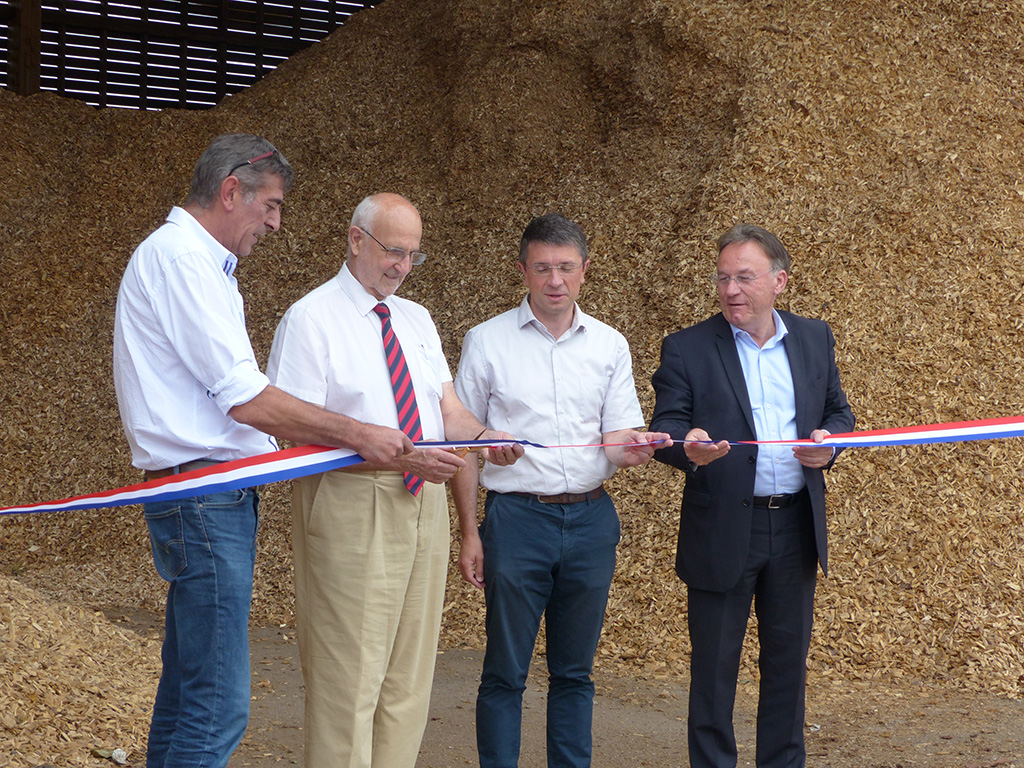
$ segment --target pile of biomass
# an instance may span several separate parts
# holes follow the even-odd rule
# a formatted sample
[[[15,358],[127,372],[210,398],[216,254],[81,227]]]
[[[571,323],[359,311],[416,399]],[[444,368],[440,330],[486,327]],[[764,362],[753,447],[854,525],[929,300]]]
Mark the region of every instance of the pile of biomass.
[[[525,4],[503,0],[389,0],[290,61],[255,87],[206,113],[100,111],[49,95],[21,98],[0,90],[1,147],[9,179],[0,192],[0,409],[0,505],[59,498],[136,482],[118,420],[110,372],[111,327],[117,284],[131,250],[185,194],[192,164],[210,138],[225,131],[261,132],[280,146],[298,172],[281,233],[270,238],[238,268],[255,348],[264,361],[278,320],[289,304],[334,274],[343,256],[348,216],[363,195],[383,189],[406,194],[423,212],[428,260],[401,289],[434,313],[453,369],[467,328],[518,303],[523,291],[514,267],[518,236],[532,215],[556,209],[581,222],[591,238],[593,264],[580,303],[628,337],[645,414],[654,402],[649,384],[663,335],[713,312],[713,242],[739,219],[760,223],[779,233],[796,260],[783,306],[831,322],[844,383],[862,429],[1011,416],[1021,412],[1024,185],[1024,103],[1019,99],[1024,9],[972,0],[877,4],[868,0],[546,0]],[[1024,646],[1021,548],[1024,531],[1019,440],[945,446],[849,450],[830,476],[832,570],[820,589],[810,675],[818,682],[921,680],[1020,697]],[[657,465],[618,474],[612,484],[623,521],[623,538],[600,659],[645,675],[681,673],[687,658],[684,593],[672,570],[681,478]],[[0,570],[60,600],[102,606],[160,608],[163,587],[152,573],[140,512],[130,509],[7,518],[0,522]],[[267,490],[255,617],[264,623],[291,621],[291,580],[285,488]],[[482,600],[451,573],[443,643],[479,645],[482,638]]]
[[[4,736],[0,764],[26,766],[52,760],[55,754],[67,755],[76,764],[94,764],[89,755],[121,749],[137,760],[145,747],[145,736],[159,669],[159,647],[156,642],[141,640],[133,633],[118,629],[100,613],[78,607],[55,604],[15,580],[0,575],[0,589],[5,597],[0,605],[0,731]]]

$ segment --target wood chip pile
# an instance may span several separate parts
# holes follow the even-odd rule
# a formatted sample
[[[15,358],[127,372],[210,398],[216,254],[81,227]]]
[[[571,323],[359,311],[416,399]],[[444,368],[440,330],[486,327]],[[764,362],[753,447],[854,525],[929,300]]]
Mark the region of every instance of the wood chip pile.
[[[0,733],[4,734],[0,760],[3,765],[36,765],[60,755],[70,757],[73,765],[95,765],[97,761],[89,758],[93,750],[123,749],[129,757],[138,759],[145,748],[145,737],[159,670],[159,643],[141,640],[136,634],[117,628],[101,613],[67,604],[55,604],[13,578],[0,576],[4,598],[0,606]]]
[[[783,306],[831,322],[844,383],[862,429],[1018,415],[1021,404],[1024,267],[1021,263],[1024,7],[976,0],[895,2],[808,0],[452,0],[388,0],[281,67],[261,83],[206,113],[100,111],[46,94],[23,99],[0,90],[1,149],[9,179],[0,191],[0,437],[0,505],[61,498],[136,481],[118,419],[110,372],[111,326],[118,281],[133,247],[184,197],[193,163],[210,138],[225,131],[259,132],[277,143],[298,171],[282,230],[238,268],[257,356],[265,362],[276,323],[287,306],[338,270],[350,211],[366,193],[399,191],[420,206],[430,260],[408,279],[401,293],[431,308],[454,370],[465,330],[520,301],[523,290],[514,267],[518,237],[531,216],[555,208],[580,221],[590,236],[593,262],[580,303],[628,336],[645,414],[654,403],[650,384],[664,334],[716,311],[711,281],[716,237],[737,220],[761,223],[779,234],[795,258]],[[874,683],[910,678],[1021,697],[1024,692],[1021,445],[1018,439],[952,446],[849,450],[830,475],[831,572],[820,584],[811,681]],[[599,660],[642,675],[683,674],[688,656],[684,593],[672,570],[681,478],[661,465],[619,473],[611,483],[623,521],[623,542]],[[0,520],[0,564],[9,596],[30,585],[61,604],[160,608],[163,588],[153,572],[138,508]],[[292,621],[287,489],[267,489],[254,618],[263,623]],[[451,573],[442,643],[482,644],[482,600]],[[4,638],[0,680],[33,662],[33,654]],[[4,599],[4,628],[28,625],[25,599]],[[127,664],[103,660],[98,676],[113,691]],[[27,696],[19,705],[29,720],[40,718],[39,701]],[[68,638],[95,619],[68,617]],[[70,687],[62,665],[39,671]],[[140,723],[128,714],[118,727],[133,733]],[[753,641],[744,660],[749,671],[757,650]]]

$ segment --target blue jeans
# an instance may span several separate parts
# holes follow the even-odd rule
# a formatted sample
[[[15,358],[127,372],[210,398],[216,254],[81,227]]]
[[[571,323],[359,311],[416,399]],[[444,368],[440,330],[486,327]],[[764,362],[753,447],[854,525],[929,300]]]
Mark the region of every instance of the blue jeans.
[[[258,496],[254,488],[144,505],[144,514],[149,531],[155,565],[162,578],[169,582],[161,672],[148,740],[147,768],[223,768],[245,732],[249,714],[250,686],[248,623],[252,592],[258,521]]]
[[[485,560],[485,587],[487,644],[476,710],[478,752],[482,768],[513,768],[518,764],[521,736],[522,698],[541,618],[545,615],[549,680],[547,711],[547,759],[549,768],[582,768],[591,764],[594,685],[590,677],[614,570],[620,527],[614,504],[609,496],[574,504],[543,504],[533,499],[509,494],[488,493],[481,533]]]

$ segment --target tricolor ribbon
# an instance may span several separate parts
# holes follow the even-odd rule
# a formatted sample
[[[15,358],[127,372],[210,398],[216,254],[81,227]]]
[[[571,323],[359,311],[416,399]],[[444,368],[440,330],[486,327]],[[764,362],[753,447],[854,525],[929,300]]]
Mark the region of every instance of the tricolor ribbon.
[[[17,507],[0,508],[0,515],[68,511],[166,501],[239,489],[290,479],[360,463],[363,459],[351,450],[326,448],[317,446],[304,446],[243,459],[221,463],[183,473],[104,492]]]
[[[221,463],[164,478],[108,491],[54,501],[0,509],[0,515],[71,511],[166,501],[244,488],[297,478],[362,463],[363,459],[352,450],[317,446],[302,446],[254,457]],[[809,440],[785,441],[741,441],[730,443],[736,445],[818,445],[836,447],[900,446],[982,440],[1024,436],[1024,416],[846,433],[830,435],[819,444]],[[631,443],[548,446],[524,440],[417,442],[416,446],[458,450],[480,450],[486,447],[517,444],[541,449],[596,448],[625,445]]]
[[[0,515],[71,511],[167,501],[245,488],[302,477],[362,463],[364,459],[352,450],[319,446],[302,446],[248,458],[220,463],[187,472],[104,492],[23,506],[0,508]],[[480,450],[486,447],[517,443],[537,447],[546,447],[522,440],[418,442],[417,446],[456,450],[461,449]]]
[[[884,447],[961,442],[976,440],[985,440],[1024,436],[1024,416],[1003,418],[875,430],[830,434],[819,443],[806,439],[791,441],[734,441],[732,445],[823,446],[847,448],[852,447]]]

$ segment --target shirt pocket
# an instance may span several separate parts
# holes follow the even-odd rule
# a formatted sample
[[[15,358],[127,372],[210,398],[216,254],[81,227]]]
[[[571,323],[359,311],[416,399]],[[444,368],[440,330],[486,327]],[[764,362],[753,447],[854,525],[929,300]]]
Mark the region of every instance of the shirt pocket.
[[[442,367],[436,363],[430,349],[425,343],[419,342],[413,346],[413,358],[406,360],[410,366],[417,398],[426,402],[425,398],[429,398],[439,403],[442,396],[442,380],[441,373]],[[412,369],[413,364],[416,368]]]

